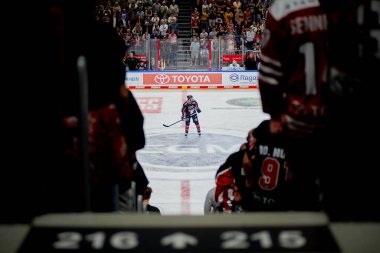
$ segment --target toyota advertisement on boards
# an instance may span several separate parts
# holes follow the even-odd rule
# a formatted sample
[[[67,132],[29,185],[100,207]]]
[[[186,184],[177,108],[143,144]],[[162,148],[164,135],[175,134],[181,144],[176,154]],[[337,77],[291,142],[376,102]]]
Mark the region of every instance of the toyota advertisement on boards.
[[[132,71],[126,73],[126,84],[128,88],[145,89],[166,89],[196,88],[257,88],[258,80],[258,71],[215,71],[211,72],[187,71],[158,72],[148,71]]]

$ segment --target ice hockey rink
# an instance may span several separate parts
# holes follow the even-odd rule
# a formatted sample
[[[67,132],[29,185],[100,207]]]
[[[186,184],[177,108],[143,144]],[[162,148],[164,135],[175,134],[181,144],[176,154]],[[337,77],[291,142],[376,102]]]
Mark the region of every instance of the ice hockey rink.
[[[229,155],[239,149],[240,145],[245,142],[248,131],[259,124],[263,120],[269,117],[262,112],[259,90],[255,89],[194,90],[180,89],[152,90],[134,89],[132,91],[144,116],[144,127],[146,139],[146,147],[138,152],[137,156],[148,178],[153,191],[150,203],[158,207],[163,215],[202,215],[204,211],[204,203],[207,192],[215,185],[214,179],[216,171]],[[169,125],[181,119],[181,107],[190,93],[197,102],[202,111],[198,116],[202,132],[202,136],[198,136],[194,123],[190,122],[189,137],[184,137],[184,122],[182,121],[170,127],[164,127],[163,124]]]

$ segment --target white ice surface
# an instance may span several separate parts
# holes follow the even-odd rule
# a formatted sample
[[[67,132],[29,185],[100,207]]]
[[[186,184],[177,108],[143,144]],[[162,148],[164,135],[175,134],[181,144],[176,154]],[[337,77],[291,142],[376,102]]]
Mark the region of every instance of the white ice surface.
[[[181,122],[169,128],[163,127],[163,124],[170,124],[175,122],[181,118],[181,107],[188,94],[191,94],[198,103],[202,111],[198,116],[203,134],[211,133],[216,134],[220,134],[241,137],[243,142],[249,130],[256,126],[263,120],[268,118],[268,115],[263,113],[260,103],[258,105],[247,107],[232,105],[226,102],[227,100],[236,99],[252,98],[256,101],[260,102],[260,96],[258,90],[254,89],[246,89],[242,90],[131,90],[138,101],[141,98],[162,98],[162,106],[160,112],[152,113],[145,113],[143,109],[144,121],[144,130],[146,136],[175,133],[178,133],[178,141],[183,141],[184,126]],[[166,169],[143,166],[153,191],[150,203],[160,208],[162,215],[202,215],[204,202],[207,191],[215,184],[214,179],[215,173],[220,164],[205,169],[192,171],[190,166],[186,171],[181,168],[174,168]],[[196,134],[196,130],[195,125],[191,122],[189,132],[193,139]],[[144,155],[144,150],[137,152],[138,160]],[[139,108],[145,109],[144,105]],[[162,150],[164,156],[165,149]]]

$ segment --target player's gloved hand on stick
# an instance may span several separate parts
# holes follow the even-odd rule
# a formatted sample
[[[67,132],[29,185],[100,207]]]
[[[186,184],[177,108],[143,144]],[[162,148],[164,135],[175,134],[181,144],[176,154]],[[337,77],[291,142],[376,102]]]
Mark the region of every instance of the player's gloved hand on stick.
[[[201,113],[201,111],[198,107],[197,112],[200,113]]]

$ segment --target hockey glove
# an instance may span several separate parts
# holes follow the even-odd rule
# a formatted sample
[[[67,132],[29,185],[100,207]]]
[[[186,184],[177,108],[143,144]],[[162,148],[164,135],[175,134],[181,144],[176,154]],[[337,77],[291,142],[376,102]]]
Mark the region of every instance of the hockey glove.
[[[198,107],[197,112],[200,113],[201,113],[201,111]]]

